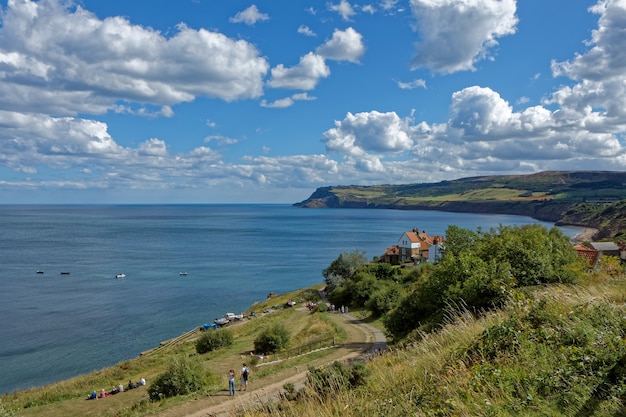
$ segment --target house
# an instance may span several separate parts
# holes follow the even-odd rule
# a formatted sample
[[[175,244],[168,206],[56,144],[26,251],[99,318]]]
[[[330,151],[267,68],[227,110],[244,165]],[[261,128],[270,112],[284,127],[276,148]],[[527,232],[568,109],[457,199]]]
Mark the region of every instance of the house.
[[[589,242],[589,245],[594,249],[598,251],[600,256],[611,256],[620,257],[620,248],[616,243],[612,242]]]
[[[388,263],[394,265],[396,265],[400,263],[400,248],[396,245],[395,245],[390,248],[387,248],[381,260],[381,262]]]
[[[598,250],[584,246],[584,245],[579,244],[574,246],[574,248],[577,252],[578,256],[587,261],[590,267],[594,267],[599,259],[599,254]]]
[[[441,256],[441,246],[444,241],[444,236],[430,236],[424,231],[420,232],[416,227],[415,229],[403,233],[398,242],[397,246],[399,250],[399,262],[412,262],[417,263],[425,261],[437,262]]]

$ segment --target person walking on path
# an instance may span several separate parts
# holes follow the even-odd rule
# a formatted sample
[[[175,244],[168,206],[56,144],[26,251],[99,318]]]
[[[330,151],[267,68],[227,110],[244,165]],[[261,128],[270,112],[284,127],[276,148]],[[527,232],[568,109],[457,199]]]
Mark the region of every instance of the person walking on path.
[[[228,374],[229,382],[229,394],[230,396],[234,396],[235,394],[235,373],[234,369],[231,369]]]
[[[240,391],[243,390],[247,390],[248,380],[249,374],[249,370],[246,364],[247,363],[243,363],[242,371],[241,372]]]

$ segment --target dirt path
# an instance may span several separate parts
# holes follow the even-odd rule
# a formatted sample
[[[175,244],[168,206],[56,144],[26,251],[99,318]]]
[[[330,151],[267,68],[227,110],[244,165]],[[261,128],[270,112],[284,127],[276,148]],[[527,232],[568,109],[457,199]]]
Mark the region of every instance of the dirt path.
[[[246,409],[269,401],[278,397],[285,384],[293,383],[298,390],[303,386],[308,372],[306,366],[300,366],[290,368],[274,375],[255,381],[252,377],[247,391],[238,391],[234,397],[230,397],[227,390],[222,391],[217,394],[183,404],[160,413],[158,417],[177,417],[181,416],[194,417],[229,417],[235,409]],[[309,364],[313,366],[320,366],[338,360],[344,360],[372,354],[375,350],[386,350],[386,340],[384,334],[379,330],[347,314],[332,314],[331,318],[348,325],[344,326],[348,335],[346,343],[332,349],[328,356]]]

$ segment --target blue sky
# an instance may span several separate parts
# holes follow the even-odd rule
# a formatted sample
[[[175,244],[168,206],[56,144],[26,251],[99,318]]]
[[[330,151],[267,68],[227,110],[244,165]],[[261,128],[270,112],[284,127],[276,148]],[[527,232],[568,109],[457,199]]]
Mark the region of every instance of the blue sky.
[[[480,175],[530,173],[546,170],[624,170],[626,163],[626,0],[430,0],[351,2],[345,0],[297,1],[136,0],[132,1],[0,0],[0,203],[290,203],[306,199],[318,186],[431,182]]]

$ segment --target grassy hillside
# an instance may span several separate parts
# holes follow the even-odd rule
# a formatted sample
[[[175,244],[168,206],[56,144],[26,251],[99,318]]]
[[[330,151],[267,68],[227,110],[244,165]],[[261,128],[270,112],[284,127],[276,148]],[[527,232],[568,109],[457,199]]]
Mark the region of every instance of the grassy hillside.
[[[440,331],[422,337],[368,361],[367,365],[371,372],[365,385],[350,390],[343,384],[336,386],[331,395],[324,395],[310,388],[295,401],[283,400],[268,403],[261,409],[250,407],[232,416],[357,417],[372,416],[626,416],[626,344],[624,340],[626,330],[625,285],[623,278],[613,279],[593,274],[586,283],[574,286],[555,285],[518,293],[505,308],[479,318],[462,311],[450,311],[447,322]]]
[[[494,176],[473,177],[435,183],[395,185],[355,186],[336,186],[319,188],[307,200],[294,204],[299,207],[318,208],[328,207],[365,208],[384,208],[508,214],[524,215],[542,220],[573,225],[594,227],[600,229],[599,237],[613,237],[618,233],[626,231],[626,210],[622,210],[626,196],[626,172],[590,171],[552,171],[526,175]]]

